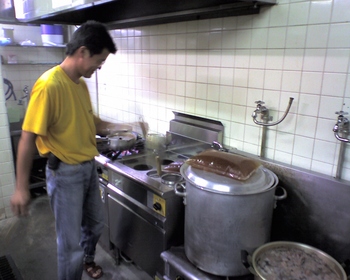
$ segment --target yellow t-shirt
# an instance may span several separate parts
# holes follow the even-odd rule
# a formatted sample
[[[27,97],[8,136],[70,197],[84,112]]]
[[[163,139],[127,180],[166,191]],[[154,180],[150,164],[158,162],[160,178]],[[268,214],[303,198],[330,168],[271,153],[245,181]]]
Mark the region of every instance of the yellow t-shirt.
[[[51,152],[64,162],[70,164],[77,164],[91,159],[98,154],[95,137],[96,133],[96,129],[95,122],[99,121],[94,115],[88,90],[85,81],[81,78],[79,84],[74,83],[58,65],[43,74],[36,82],[33,87],[25,118],[22,127],[23,130],[37,134],[36,143],[39,153],[44,156]]]

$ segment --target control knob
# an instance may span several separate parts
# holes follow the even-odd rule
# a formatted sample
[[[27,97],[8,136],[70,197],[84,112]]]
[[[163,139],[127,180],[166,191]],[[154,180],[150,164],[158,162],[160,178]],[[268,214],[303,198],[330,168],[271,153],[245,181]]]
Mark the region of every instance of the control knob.
[[[157,211],[160,211],[162,208],[161,204],[158,202],[157,202],[153,204],[153,209]]]

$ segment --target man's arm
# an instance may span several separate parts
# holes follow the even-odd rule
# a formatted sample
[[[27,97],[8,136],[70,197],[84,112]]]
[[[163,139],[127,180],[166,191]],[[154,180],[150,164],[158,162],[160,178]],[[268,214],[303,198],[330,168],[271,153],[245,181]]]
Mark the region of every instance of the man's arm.
[[[16,163],[16,186],[15,191],[11,199],[11,204],[12,210],[16,216],[24,215],[28,215],[28,207],[31,199],[30,195],[29,186],[29,181],[31,169],[32,167],[33,157],[36,151],[35,141],[36,137],[36,134],[26,131],[22,131],[20,139],[18,145],[18,149]]]

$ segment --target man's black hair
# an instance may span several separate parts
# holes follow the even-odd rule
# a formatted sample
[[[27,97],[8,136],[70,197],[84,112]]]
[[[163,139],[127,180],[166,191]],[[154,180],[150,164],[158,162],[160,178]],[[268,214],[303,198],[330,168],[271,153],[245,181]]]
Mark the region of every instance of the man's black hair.
[[[108,49],[109,53],[115,54],[117,50],[112,38],[109,33],[105,25],[99,22],[93,20],[89,20],[80,26],[73,34],[71,39],[68,43],[66,47],[66,55],[73,55],[77,49],[81,47],[81,46],[85,46],[90,52],[91,56],[102,53],[103,49]]]

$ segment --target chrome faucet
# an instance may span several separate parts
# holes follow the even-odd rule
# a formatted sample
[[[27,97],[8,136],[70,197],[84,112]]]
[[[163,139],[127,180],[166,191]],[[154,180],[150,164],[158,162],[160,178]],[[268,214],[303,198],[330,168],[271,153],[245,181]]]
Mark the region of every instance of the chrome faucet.
[[[294,98],[290,97],[288,106],[284,114],[281,119],[273,123],[269,123],[267,122],[272,121],[272,116],[269,116],[269,110],[262,104],[266,104],[262,101],[256,101],[257,106],[252,115],[253,120],[256,124],[264,126],[272,126],[276,125],[280,123],[284,120],[288,113],[293,102]],[[260,119],[261,117],[262,122],[258,121],[257,118],[258,114],[260,114]]]
[[[253,119],[253,120],[256,124],[263,125],[267,123],[267,122],[272,120],[274,118],[271,116],[269,116],[269,111],[265,105],[264,107],[265,102],[259,100],[259,101],[254,102],[258,105],[257,106],[252,115]],[[260,114],[260,118],[263,122],[261,123],[256,120],[256,119],[259,114]]]
[[[343,116],[348,114],[349,113],[342,111],[336,111],[338,112],[334,112],[338,115],[338,118],[336,123],[333,128],[333,131],[335,136],[338,140],[346,143],[350,142],[350,140],[347,138],[349,134],[349,120]]]
[[[217,141],[213,141],[211,145],[211,149],[212,148],[216,150],[221,151],[228,152],[228,149],[224,148],[222,144],[221,143]]]
[[[267,134],[267,126],[272,126],[276,125],[280,123],[284,120],[288,113],[293,102],[294,98],[290,97],[288,106],[284,114],[281,119],[275,122],[271,123],[268,122],[273,120],[272,116],[269,116],[269,110],[262,104],[266,104],[264,102],[259,100],[259,101],[254,102],[257,104],[256,108],[252,114],[252,116],[254,123],[262,126],[261,146],[260,149],[260,157],[265,157],[266,136]],[[258,121],[257,118],[259,114],[262,121]]]
[[[17,104],[20,105],[25,105],[25,109],[27,106],[29,95],[29,88],[26,84],[25,87],[23,89],[24,94],[23,97],[19,98]]]

